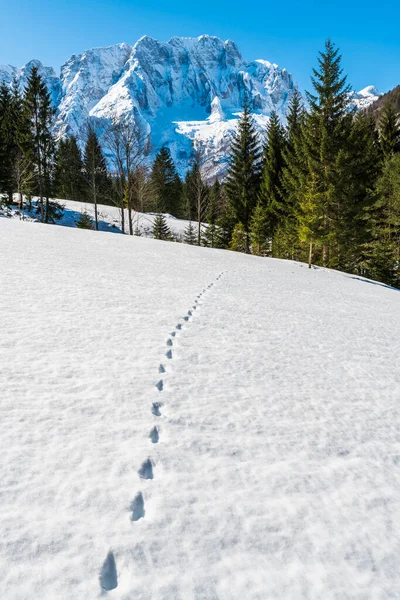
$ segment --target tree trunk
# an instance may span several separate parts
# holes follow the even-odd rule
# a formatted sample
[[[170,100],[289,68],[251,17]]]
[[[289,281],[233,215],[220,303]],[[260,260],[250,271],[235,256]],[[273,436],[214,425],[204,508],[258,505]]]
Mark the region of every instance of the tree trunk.
[[[329,246],[325,244],[323,246],[323,266],[326,267],[328,266],[329,260]]]
[[[124,205],[124,201],[123,196],[122,194],[121,209],[121,225],[122,233],[125,234],[125,220]]]
[[[310,241],[309,248],[309,254],[308,265],[311,270],[312,265],[313,253],[313,241]]]
[[[95,228],[97,232],[98,230],[98,220],[97,201],[97,193],[96,186],[95,175],[94,173],[92,178],[93,190],[93,196],[95,212]]]
[[[49,217],[49,197],[50,196],[46,195],[46,203],[45,218],[45,222],[48,223]]]

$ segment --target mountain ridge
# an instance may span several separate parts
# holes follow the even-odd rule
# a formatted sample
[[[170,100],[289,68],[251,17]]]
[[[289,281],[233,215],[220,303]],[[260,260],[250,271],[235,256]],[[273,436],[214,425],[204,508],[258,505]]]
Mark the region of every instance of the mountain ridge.
[[[245,92],[249,95],[254,110],[257,129],[263,134],[272,111],[276,111],[284,121],[290,100],[297,85],[289,71],[261,58],[249,62],[243,58],[236,43],[205,34],[197,38],[173,36],[167,43],[144,34],[134,45],[123,43],[89,49],[80,54],[74,54],[62,65],[58,76],[52,67],[47,67],[37,60],[31,61],[20,69],[8,65],[0,67],[0,78],[10,84],[14,75],[24,87],[30,67],[35,63],[48,86],[56,112],[56,132],[59,137],[72,134],[81,139],[87,120],[92,119],[101,135],[113,118],[135,123],[143,138],[150,138],[152,146],[148,159],[163,145],[168,145],[181,175],[185,173],[196,153],[200,158],[204,175],[208,180],[223,175],[227,167],[227,154],[235,131]],[[352,99],[355,105],[363,108],[370,103],[372,95],[362,95],[363,90]]]

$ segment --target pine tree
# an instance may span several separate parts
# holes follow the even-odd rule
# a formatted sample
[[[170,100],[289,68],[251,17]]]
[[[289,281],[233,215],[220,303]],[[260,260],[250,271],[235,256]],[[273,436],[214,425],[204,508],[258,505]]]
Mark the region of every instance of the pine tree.
[[[220,246],[221,240],[221,232],[220,227],[216,224],[221,214],[223,206],[223,197],[221,184],[219,182],[217,178],[209,190],[208,197],[208,204],[205,218],[208,225],[203,228],[201,242],[203,246],[214,248]]]
[[[280,123],[277,113],[273,111],[270,116],[270,120],[267,127],[267,138],[264,150],[264,159],[262,175],[259,196],[259,201],[265,209],[265,215],[266,219],[259,219],[259,228],[263,222],[266,228],[265,235],[270,237],[272,241],[272,251],[275,248],[274,239],[278,226],[283,222],[288,213],[284,199],[281,182],[282,172],[284,165],[285,134],[283,128]],[[261,213],[259,209],[259,216]]]
[[[182,186],[170,153],[169,149],[164,145],[157,154],[155,159],[150,177],[150,182],[153,198],[153,203],[155,211],[161,213],[168,213],[174,216],[179,217],[181,213],[181,204]]]
[[[95,229],[98,230],[98,212],[97,205],[102,196],[107,193],[108,183],[107,170],[106,163],[98,138],[92,125],[89,124],[84,156],[84,171],[86,178],[90,198],[94,205],[95,213]]]
[[[197,237],[195,229],[191,221],[190,221],[187,227],[185,228],[184,233],[184,241],[186,244],[195,245],[197,242]]]
[[[154,239],[163,240],[171,240],[172,238],[171,232],[166,221],[165,214],[160,213],[155,216],[153,227],[153,235]]]
[[[17,79],[14,77],[11,88],[11,95],[12,117],[14,131],[13,132],[13,151],[12,155],[13,165],[13,185],[19,197],[19,209],[22,211],[24,207],[24,195],[31,197],[35,184],[35,175],[33,163],[33,151],[30,116],[26,109],[25,103],[20,91]]]
[[[9,90],[4,81],[0,86],[0,196],[7,197],[10,203],[12,200],[12,194],[13,188],[12,184],[13,156],[13,140],[12,110],[11,95]]]
[[[73,136],[60,140],[58,146],[56,156],[55,181],[55,189],[57,197],[79,201],[84,201],[86,198],[86,183],[84,175],[84,169],[82,155],[75,137]]]
[[[33,66],[29,75],[24,96],[24,111],[29,116],[32,148],[32,163],[35,171],[39,196],[39,203],[41,219],[42,222],[48,222],[49,214],[48,214],[50,194],[51,190],[52,164],[54,152],[54,141],[52,133],[54,110],[52,107],[50,95],[44,82],[38,72],[38,66]],[[46,198],[46,211],[45,213],[44,198]]]
[[[342,199],[341,210],[337,214],[335,225],[337,245],[336,267],[342,270],[362,274],[368,245],[370,240],[370,228],[369,221],[375,198],[375,192],[376,184],[381,172],[382,160],[380,144],[373,117],[361,111],[353,120],[349,137],[346,144],[339,154],[337,162],[340,175],[336,186],[338,197]]]
[[[260,255],[266,254],[269,250],[270,244],[269,229],[270,221],[268,212],[263,203],[259,201],[252,216],[250,229],[251,243],[251,249],[253,254]]]
[[[380,139],[382,150],[385,158],[388,158],[395,153],[400,152],[400,117],[395,111],[390,100],[383,106],[381,117],[379,121]]]
[[[246,229],[243,224],[239,222],[235,225],[232,236],[229,246],[229,249],[235,251],[239,252],[248,253],[249,249],[249,233]]]
[[[302,130],[305,118],[305,113],[302,96],[299,91],[295,89],[289,104],[287,119],[287,124],[285,136],[286,140],[285,148],[283,154],[284,163],[281,175],[281,193],[285,200],[286,213],[286,217],[283,224],[279,227],[279,238],[278,242],[280,247],[280,257],[289,258],[293,260],[301,257],[301,250],[299,246],[297,213],[299,209],[298,205],[299,193],[302,181],[307,175],[307,171],[302,146]]]
[[[226,183],[226,192],[237,222],[241,222],[245,235],[245,251],[249,253],[250,243],[249,236],[251,215],[256,205],[259,188],[261,161],[261,155],[259,139],[256,132],[250,104],[247,94],[245,94],[242,114],[240,118],[235,138],[232,144],[231,154]]]
[[[318,60],[319,70],[314,69],[312,78],[315,94],[307,93],[310,110],[305,117],[301,138],[301,152],[305,168],[298,180],[298,208],[299,214],[303,213],[300,219],[302,232],[301,238],[306,230],[308,241],[312,248],[319,244],[322,250],[322,265],[327,266],[337,266],[338,256],[340,251],[336,225],[343,206],[344,198],[340,193],[341,169],[343,165],[341,153],[348,143],[353,117],[349,107],[349,98],[350,88],[346,82],[346,77],[342,75],[341,60],[338,50],[329,39],[325,45],[325,51],[321,53]]]
[[[386,160],[382,174],[377,183],[376,190],[376,200],[370,215],[369,223],[371,228],[372,240],[369,246],[369,251],[366,263],[368,276],[400,288],[400,153],[396,153]]]
[[[85,211],[83,211],[76,222],[76,226],[79,228],[84,229],[93,229],[93,220],[89,214]]]

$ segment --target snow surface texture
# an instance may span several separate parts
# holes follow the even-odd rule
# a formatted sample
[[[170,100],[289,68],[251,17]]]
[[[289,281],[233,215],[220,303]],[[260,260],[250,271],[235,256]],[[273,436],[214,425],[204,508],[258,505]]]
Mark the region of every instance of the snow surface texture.
[[[386,599],[400,597],[400,465],[399,410],[400,297],[397,291],[357,277],[295,263],[151,240],[0,219],[1,404],[0,571],[1,595],[8,600],[88,600],[104,598],[124,600]]]

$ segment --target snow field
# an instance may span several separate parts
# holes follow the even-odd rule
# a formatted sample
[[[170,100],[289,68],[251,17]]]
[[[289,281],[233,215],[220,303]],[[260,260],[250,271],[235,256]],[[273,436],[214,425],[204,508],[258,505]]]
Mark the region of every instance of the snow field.
[[[32,598],[84,600],[104,597],[123,600],[350,599],[400,598],[399,543],[400,502],[399,371],[400,329],[398,291],[351,276],[298,264],[151,240],[4,220],[0,220],[0,319],[2,434],[0,577],[4,597],[11,600]]]

